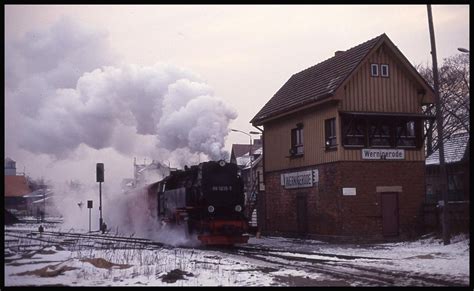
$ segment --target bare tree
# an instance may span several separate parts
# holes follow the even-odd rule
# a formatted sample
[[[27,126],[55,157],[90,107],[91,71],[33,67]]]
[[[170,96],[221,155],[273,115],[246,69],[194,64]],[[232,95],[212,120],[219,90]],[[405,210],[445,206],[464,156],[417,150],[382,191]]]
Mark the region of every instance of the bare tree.
[[[444,140],[450,138],[451,135],[458,132],[470,132],[469,116],[470,108],[470,87],[469,82],[470,78],[469,69],[469,55],[465,54],[457,54],[443,60],[443,64],[439,69],[439,81],[440,99],[442,103],[442,112],[444,119],[443,130]],[[436,134],[436,127],[437,125],[435,120],[431,120],[425,123],[427,155],[429,155],[438,148],[438,138]],[[427,80],[429,84],[433,86],[433,80],[432,67],[419,65],[416,67],[420,74]],[[433,103],[432,105],[424,106],[423,110],[425,114],[435,115],[435,107]]]

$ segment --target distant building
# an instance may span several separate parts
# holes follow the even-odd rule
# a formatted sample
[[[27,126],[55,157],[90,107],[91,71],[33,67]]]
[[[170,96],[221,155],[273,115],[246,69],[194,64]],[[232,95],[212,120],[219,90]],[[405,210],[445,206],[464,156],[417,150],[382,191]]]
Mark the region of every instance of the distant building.
[[[246,202],[245,212],[250,221],[250,226],[257,228],[257,213],[258,193],[265,190],[263,180],[262,146],[261,139],[255,139],[253,145],[247,144],[234,144],[232,145],[230,162],[238,165],[241,170],[240,172],[244,183],[245,200]]]
[[[20,175],[16,172],[16,162],[10,158],[5,158],[5,190],[4,194],[5,208],[18,212],[23,215],[37,215],[38,213],[59,214],[53,202],[53,192],[44,185],[32,185],[31,181],[24,174]]]
[[[148,165],[145,160],[143,164],[138,164],[134,158],[134,178],[124,178],[121,183],[121,187],[123,191],[127,191],[135,188],[139,188],[149,184],[151,184],[162,179],[170,174],[170,171],[175,171],[177,168],[171,168],[168,166],[164,165],[157,161],[153,160]]]
[[[470,164],[469,149],[470,137],[468,132],[454,134],[448,139],[444,140],[444,148],[445,164],[448,186],[449,220],[450,230],[452,233],[465,232],[469,232],[470,228]],[[439,149],[426,158],[426,198],[424,210],[425,222],[426,229],[441,230],[439,203],[443,201],[443,197],[441,189],[440,180]]]
[[[448,179],[448,201],[470,201],[470,191],[469,143],[470,137],[468,132],[454,134],[444,142],[444,150],[445,162]],[[426,158],[426,195],[427,202],[436,202],[442,199],[440,184],[439,149]]]
[[[264,191],[265,191],[265,187],[263,175],[263,161],[262,148],[255,150],[258,154],[256,158],[252,160],[252,163],[248,162],[242,169],[242,174],[246,191],[246,208],[245,210],[246,214],[249,219],[250,226],[254,228],[255,231],[258,227],[260,219],[258,216],[258,205],[262,203],[262,199],[259,198]],[[252,179],[250,179],[250,175],[252,175]]]
[[[16,162],[10,158],[8,156],[4,161],[4,171],[5,171],[4,175],[12,176],[16,176]]]
[[[23,196],[31,192],[25,175],[17,176],[16,167],[16,163],[12,158],[6,157],[4,161],[4,180],[5,184],[4,193],[4,198],[5,208],[17,211],[21,211],[26,213],[27,209],[27,199]]]
[[[27,203],[27,199],[23,196],[31,193],[31,189],[29,188],[27,180],[25,176],[4,175],[5,186],[4,199],[6,209],[14,209],[18,211],[22,211],[26,212],[28,208]]]
[[[231,149],[231,153],[230,162],[238,165],[240,166],[249,161],[245,161],[245,155],[248,157],[246,157],[248,160],[249,151],[250,153],[251,151],[255,158],[259,155],[262,153],[256,153],[259,151],[257,150],[262,148],[262,144],[261,139],[254,139],[253,141],[253,145],[247,144],[233,144]],[[240,159],[238,162],[238,158],[241,158],[244,157],[244,159]]]
[[[138,164],[134,162],[134,180],[135,186],[139,187],[145,185],[153,183],[162,179],[170,174],[171,168],[162,164],[158,161],[152,160],[151,164]]]

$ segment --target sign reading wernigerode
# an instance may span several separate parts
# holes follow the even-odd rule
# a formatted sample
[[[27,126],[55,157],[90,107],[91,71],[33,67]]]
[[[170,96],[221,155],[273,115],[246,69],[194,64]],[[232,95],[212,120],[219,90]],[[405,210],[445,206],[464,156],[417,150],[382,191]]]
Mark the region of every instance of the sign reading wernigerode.
[[[362,149],[362,159],[375,160],[401,160],[405,159],[405,151],[402,149]]]
[[[313,183],[317,183],[319,179],[319,174],[317,169],[315,170],[311,170],[295,172],[289,173],[281,174],[281,185],[288,189],[311,187],[313,186]]]

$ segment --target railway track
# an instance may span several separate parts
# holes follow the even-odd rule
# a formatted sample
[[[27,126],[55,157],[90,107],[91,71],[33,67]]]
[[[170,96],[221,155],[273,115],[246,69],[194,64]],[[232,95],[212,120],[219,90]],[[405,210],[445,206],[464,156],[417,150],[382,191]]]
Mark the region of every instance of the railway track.
[[[164,244],[147,239],[96,233],[80,233],[68,231],[67,232],[59,231],[45,231],[43,232],[27,230],[11,230],[5,229],[5,236],[17,239],[40,241],[52,245],[56,245],[80,247],[108,248],[112,247],[116,249],[125,248],[153,248],[151,249],[171,247]],[[5,246],[8,247],[9,238],[6,242]]]
[[[299,269],[311,273],[323,274],[335,279],[350,282],[352,286],[463,286],[463,282],[449,281],[439,278],[432,274],[419,274],[411,272],[380,268],[380,263],[386,261],[388,265],[392,259],[358,256],[299,251],[295,252],[282,248],[271,248],[252,245],[242,245],[231,248],[201,247],[176,247],[147,239],[113,235],[109,233],[104,234],[98,233],[82,233],[58,231],[47,231],[43,232],[27,230],[13,230],[5,229],[5,247],[8,247],[9,240],[30,240],[42,242],[47,246],[52,245],[65,246],[72,250],[83,247],[125,249],[133,248],[148,249],[196,249],[206,251],[212,250],[219,253],[251,259],[261,262],[266,265],[271,264],[277,269]],[[375,266],[370,266],[370,262],[380,262]],[[32,245],[28,243],[25,247]]]

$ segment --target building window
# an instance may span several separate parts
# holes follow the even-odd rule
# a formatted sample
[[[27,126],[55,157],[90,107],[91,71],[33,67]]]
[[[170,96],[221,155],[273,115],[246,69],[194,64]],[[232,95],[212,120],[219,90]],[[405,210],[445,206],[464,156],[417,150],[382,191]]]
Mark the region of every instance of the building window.
[[[336,148],[337,144],[336,143],[336,125],[335,123],[336,119],[332,118],[330,119],[325,120],[325,145],[326,149],[332,149]]]
[[[376,122],[370,122],[369,129],[369,146],[372,147],[390,147],[391,145],[391,127],[389,123],[385,120],[381,119],[377,120],[374,121]]]
[[[399,147],[417,147],[416,138],[415,122],[412,120],[410,121],[403,121],[399,122],[396,126],[396,146]]]
[[[422,147],[423,143],[423,125],[422,120],[413,119],[409,119],[405,117],[386,117],[342,115],[341,120],[342,124],[341,129],[341,134],[344,147],[361,147],[386,148],[414,148],[418,149]]]
[[[379,75],[378,68],[378,64],[371,64],[371,76],[377,76]]]
[[[389,68],[388,64],[382,64],[381,67],[381,76],[384,77],[389,77]]]
[[[303,125],[302,123],[298,123],[296,128],[291,129],[291,142],[290,155],[292,156],[296,156],[303,155],[304,153],[304,144],[303,146],[304,140],[303,129]]]
[[[342,131],[343,133],[342,138],[344,146],[353,147],[364,147],[366,142],[366,120],[358,118],[348,118],[346,117],[342,119],[343,125]]]

